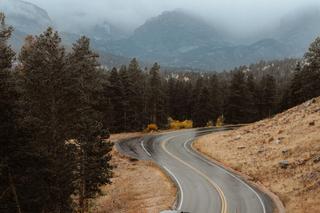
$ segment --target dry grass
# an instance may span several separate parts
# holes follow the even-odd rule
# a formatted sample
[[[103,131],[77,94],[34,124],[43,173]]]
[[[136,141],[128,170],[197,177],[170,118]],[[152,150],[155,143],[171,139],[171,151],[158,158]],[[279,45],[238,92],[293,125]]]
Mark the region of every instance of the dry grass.
[[[92,205],[91,212],[100,213],[157,213],[163,210],[171,208],[176,198],[176,188],[169,178],[155,165],[151,162],[147,161],[138,161],[122,156],[113,149],[113,157],[112,164],[117,166],[114,170],[114,177],[112,180],[113,184],[102,187],[103,195],[95,200]],[[114,140],[124,139],[128,137],[133,137],[141,135],[141,133],[131,133],[127,134],[123,134],[113,135],[110,137]]]
[[[217,133],[202,137],[195,143],[195,148],[209,156],[253,178],[254,181],[261,183],[279,196],[284,203],[288,213],[315,213],[320,212],[320,161],[320,129],[320,98],[317,98],[276,116],[272,119],[268,119],[246,126],[233,131]],[[280,168],[279,162],[283,160],[288,161],[289,165],[287,169]]]
[[[127,133],[111,134],[111,135],[110,139],[114,142],[118,142],[120,140],[126,139],[128,138],[139,137],[144,135],[144,133],[140,132],[135,132],[131,133]]]

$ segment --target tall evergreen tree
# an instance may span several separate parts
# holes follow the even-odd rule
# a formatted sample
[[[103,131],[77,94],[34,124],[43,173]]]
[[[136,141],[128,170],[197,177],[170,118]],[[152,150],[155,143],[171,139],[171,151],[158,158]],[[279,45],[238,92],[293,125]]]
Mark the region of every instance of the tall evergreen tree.
[[[19,183],[18,177],[19,171],[17,171],[18,158],[21,151],[22,146],[17,139],[17,126],[16,121],[17,119],[14,111],[15,107],[15,102],[17,101],[11,71],[12,62],[15,55],[8,43],[10,37],[12,32],[12,28],[6,26],[4,14],[0,13],[0,143],[1,147],[0,156],[0,189],[1,193],[0,202],[1,209],[5,212],[22,212],[21,207],[21,202],[17,187]]]
[[[303,70],[303,80],[302,91],[304,99],[301,101],[305,101],[314,97],[320,96],[320,37],[319,37],[315,39],[315,40],[310,46],[304,57],[305,65],[304,63]]]
[[[215,74],[211,76],[209,82],[210,95],[209,99],[211,107],[212,115],[211,114],[211,119],[213,119],[213,121],[217,121],[215,120],[221,115],[222,111],[222,109],[221,111],[223,101],[221,95],[221,91],[218,78]]]
[[[119,118],[121,122],[122,131],[132,131],[130,123],[130,115],[134,114],[132,107],[131,109],[130,101],[130,97],[132,94],[131,90],[132,86],[132,85],[126,66],[122,66],[119,71],[119,75],[121,83],[122,90],[121,97],[121,104],[122,108],[121,113],[122,114]]]
[[[260,112],[261,118],[264,118],[269,117],[274,114],[274,112],[276,101],[276,83],[274,78],[270,75],[266,75],[265,77],[264,75],[260,83],[261,88],[260,103]]]
[[[132,59],[128,67],[128,76],[129,82],[128,87],[129,95],[128,99],[129,101],[130,111],[128,111],[128,124],[130,128],[130,129],[135,131],[143,129],[142,117],[143,115],[143,99],[142,95],[143,91],[143,76],[138,62],[135,58],[133,59]]]
[[[304,97],[303,91],[304,77],[304,73],[302,70],[301,64],[302,63],[298,62],[295,69],[293,78],[290,85],[289,98],[287,101],[289,102],[288,105],[290,107],[296,105],[297,105],[303,102],[305,98]]]
[[[248,122],[247,115],[249,114],[248,107],[249,104],[248,91],[245,74],[240,70],[234,72],[232,77],[231,84],[229,90],[229,95],[226,108],[226,121],[229,123],[244,123]]]
[[[160,66],[156,62],[151,69],[150,72],[149,88],[150,88],[149,96],[148,100],[149,112],[150,120],[151,122],[163,127],[165,125],[167,118],[165,110],[165,97],[162,85],[160,74]]]
[[[258,106],[259,98],[259,92],[258,87],[256,84],[254,77],[252,73],[251,72],[248,76],[247,80],[248,96],[248,122],[252,122],[258,120],[259,118]]]
[[[33,194],[40,200],[39,212],[72,212],[72,201],[71,196],[74,191],[74,184],[76,167],[74,163],[74,156],[72,151],[75,147],[66,143],[68,129],[66,115],[69,107],[64,104],[69,99],[68,95],[64,89],[68,86],[67,76],[64,68],[65,64],[65,50],[60,45],[61,40],[57,33],[50,28],[39,36],[30,41],[23,47],[19,58],[21,62],[21,72],[23,79],[22,87],[23,89],[22,100],[25,114],[22,120],[23,124],[32,135],[34,149],[39,153],[39,162],[37,166],[38,179],[37,183],[42,190]]]
[[[192,90],[192,94],[190,104],[192,111],[192,116],[191,114],[192,120],[197,120],[197,114],[196,110],[198,109],[199,98],[199,94],[200,94],[204,85],[203,78],[198,78],[195,85]]]
[[[97,62],[98,55],[91,51],[90,46],[90,42],[88,38],[82,36],[73,46],[73,50],[68,56],[67,64],[68,70],[73,80],[70,84],[74,98],[73,108],[77,109],[72,116],[74,120],[73,126],[74,134],[72,138],[76,140],[79,148],[79,157],[80,161],[78,165],[79,171],[79,185],[77,186],[79,190],[79,204],[81,212],[86,212],[88,209],[88,203],[89,199],[96,197],[100,190],[101,185],[110,183],[111,173],[112,166],[108,163],[111,159],[110,152],[113,144],[107,140],[103,140],[104,134],[102,122],[102,113],[98,111],[98,96],[103,88],[98,67],[99,65],[98,60]]]
[[[105,86],[104,90],[105,99],[106,102],[104,106],[105,110],[107,110],[105,117],[105,122],[107,122],[106,124],[112,132],[118,132],[123,131],[123,113],[124,109],[123,104],[124,91],[120,76],[116,68],[113,68],[108,79],[109,81],[107,85]]]
[[[195,127],[201,127],[206,126],[207,122],[210,120],[215,119],[213,116],[212,111],[212,107],[210,103],[210,95],[209,91],[207,87],[203,87],[201,90],[198,101],[195,107],[194,118],[193,122]]]

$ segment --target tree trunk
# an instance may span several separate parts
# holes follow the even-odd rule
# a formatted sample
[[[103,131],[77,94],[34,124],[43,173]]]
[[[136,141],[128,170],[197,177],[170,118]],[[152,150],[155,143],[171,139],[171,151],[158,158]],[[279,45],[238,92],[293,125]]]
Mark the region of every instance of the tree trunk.
[[[81,158],[82,158],[81,162],[80,175],[80,194],[79,201],[80,213],[85,213],[86,211],[86,197],[85,199],[86,189],[85,172],[85,170],[86,154],[82,147],[82,154]]]
[[[16,205],[17,211],[18,213],[22,213],[21,208],[18,197],[16,190],[16,189],[11,173],[10,169],[8,167],[8,173],[10,186],[12,193],[13,194]]]

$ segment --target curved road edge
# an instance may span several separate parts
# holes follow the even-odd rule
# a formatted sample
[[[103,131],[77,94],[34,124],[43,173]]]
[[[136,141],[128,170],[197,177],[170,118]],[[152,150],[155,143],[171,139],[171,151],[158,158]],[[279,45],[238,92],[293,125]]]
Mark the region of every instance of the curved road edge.
[[[240,172],[226,165],[221,162],[216,160],[209,156],[197,150],[194,146],[194,142],[200,138],[202,137],[200,137],[192,140],[191,147],[192,151],[197,154],[198,157],[207,162],[210,163],[214,164],[220,167],[229,172],[237,175],[240,176],[243,181],[250,186],[251,185],[258,189],[269,196],[272,200],[276,207],[276,213],[286,213],[285,207],[279,197],[267,188],[261,184],[250,180],[251,179],[253,179],[251,177]]]
[[[180,209],[182,204],[183,198],[183,190],[179,181],[175,175],[165,166],[154,163],[158,166],[157,168],[163,172],[163,174],[167,176],[167,178],[171,180],[177,191],[176,194],[175,200],[171,207],[172,210],[176,209]],[[146,154],[150,155],[148,151],[146,149],[143,144],[143,136],[141,137],[134,137],[128,138],[121,140],[114,145],[116,152],[117,152],[122,156],[132,158],[139,160],[143,160],[152,161],[152,159],[139,159],[127,153],[120,145],[120,143],[124,143],[124,142],[133,140],[137,140],[141,141],[141,145]]]
[[[185,142],[189,142],[188,147],[184,147],[190,152],[194,155],[201,160],[209,164],[215,165],[228,172],[237,178],[241,180],[244,184],[249,186],[253,191],[258,190],[267,196],[273,202],[274,206],[274,212],[281,213],[285,213],[284,207],[282,203],[278,197],[265,187],[258,183],[251,181],[249,176],[247,176],[223,164],[200,152],[193,147],[193,142],[197,139],[201,137],[201,135],[199,135],[194,138],[191,138]],[[142,160],[149,160],[153,161],[154,159],[152,158],[150,153],[154,154],[151,148],[151,152],[148,151],[148,142],[150,142],[150,139],[159,136],[164,135],[172,133],[170,132],[161,133],[153,135],[146,135],[142,137],[136,137],[123,140],[115,144],[117,151],[126,156]],[[172,209],[176,209],[178,210],[181,208],[183,200],[183,189],[179,181],[178,176],[175,176],[173,172],[164,165],[155,162],[160,170],[172,181],[176,188],[176,194],[175,201],[172,205]],[[133,142],[137,145],[138,148],[127,146]],[[206,132],[207,128],[198,130]],[[181,131],[182,134],[188,131]],[[126,146],[120,146],[124,143]],[[178,131],[173,131],[174,132]]]

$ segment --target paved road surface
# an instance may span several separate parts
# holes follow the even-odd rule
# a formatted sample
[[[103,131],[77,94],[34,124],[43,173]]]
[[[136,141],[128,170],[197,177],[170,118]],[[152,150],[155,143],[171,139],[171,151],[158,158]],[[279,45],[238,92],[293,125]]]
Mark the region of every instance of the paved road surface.
[[[245,182],[238,176],[207,160],[197,153],[191,148],[191,144],[196,137],[216,131],[222,131],[212,128],[210,129],[196,129],[179,131],[153,136],[146,136],[142,138],[136,138],[124,141],[118,144],[117,147],[121,152],[134,158],[153,160],[163,168],[171,177],[176,184],[179,190],[176,206],[177,210],[193,213],[272,213],[274,206],[272,201],[268,196]]]

